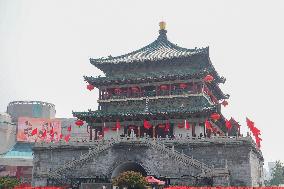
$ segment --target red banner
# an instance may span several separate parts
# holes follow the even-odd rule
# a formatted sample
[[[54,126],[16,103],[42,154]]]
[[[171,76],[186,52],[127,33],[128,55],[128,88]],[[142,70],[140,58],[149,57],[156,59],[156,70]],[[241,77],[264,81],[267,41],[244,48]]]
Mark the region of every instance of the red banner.
[[[33,118],[26,117],[20,117],[18,120],[18,124],[17,141],[28,142],[37,142],[44,141],[48,142],[57,141],[60,139],[61,131],[61,121],[56,119]]]

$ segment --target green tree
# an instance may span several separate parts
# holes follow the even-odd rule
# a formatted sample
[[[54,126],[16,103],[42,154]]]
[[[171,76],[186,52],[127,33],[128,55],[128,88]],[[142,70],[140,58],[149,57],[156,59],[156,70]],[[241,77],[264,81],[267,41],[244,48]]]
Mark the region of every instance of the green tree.
[[[6,177],[1,177],[0,180],[0,189],[11,189],[20,184],[20,182],[17,178],[5,176]]]
[[[278,161],[276,161],[276,165],[275,166],[272,170],[272,177],[270,181],[269,180],[268,185],[273,186],[279,186],[280,184],[284,184],[284,166],[282,162]]]
[[[131,171],[128,171],[121,173],[119,176],[114,179],[113,178],[112,184],[121,188],[123,187],[127,187],[129,189],[144,189],[146,187],[147,183],[146,179],[142,176],[142,174],[137,172]]]

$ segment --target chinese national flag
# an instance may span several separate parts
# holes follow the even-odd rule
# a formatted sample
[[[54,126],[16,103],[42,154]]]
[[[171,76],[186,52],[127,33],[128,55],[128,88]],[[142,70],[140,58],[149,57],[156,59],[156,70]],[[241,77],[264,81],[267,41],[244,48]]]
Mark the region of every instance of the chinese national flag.
[[[247,126],[251,129],[249,130],[253,130],[254,126],[254,122],[252,121],[248,118],[246,118]]]
[[[53,127],[50,131],[50,135],[54,135]]]
[[[70,138],[70,135],[66,135],[64,139],[65,139],[66,142],[69,142]]]
[[[33,130],[32,131],[31,135],[33,136],[37,134],[38,132],[37,128],[36,128]]]
[[[47,135],[47,131],[45,129],[42,135],[42,138],[45,138]]]
[[[51,139],[54,139],[54,131],[51,135],[50,133]]]

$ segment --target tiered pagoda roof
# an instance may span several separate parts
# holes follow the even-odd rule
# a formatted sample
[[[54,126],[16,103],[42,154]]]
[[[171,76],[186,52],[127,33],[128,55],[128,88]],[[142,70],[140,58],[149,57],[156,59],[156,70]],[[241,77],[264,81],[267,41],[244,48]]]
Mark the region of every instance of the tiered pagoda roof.
[[[165,108],[164,110],[163,108],[148,110],[150,111],[139,110],[119,111],[105,111],[99,110],[93,111],[89,110],[88,112],[73,112],[73,115],[78,118],[84,120],[86,116],[87,117],[98,119],[102,118],[119,116],[119,117],[123,116],[127,117],[132,116],[142,115],[140,116],[146,115],[144,116],[161,114],[166,115],[178,113],[188,113],[190,114],[198,112],[211,112],[215,110],[216,112],[216,106],[212,105],[213,106],[201,107],[181,107],[173,109]]]
[[[148,73],[143,72],[139,73],[130,73],[122,75],[117,75],[105,77],[90,77],[84,76],[84,79],[95,86],[102,86],[111,84],[115,84],[116,82],[123,83],[129,83],[134,84],[142,82],[153,81],[161,81],[165,78],[180,79],[184,79],[200,77],[209,72],[211,71],[207,69],[202,70],[192,69],[184,69],[182,70],[178,70],[164,71],[162,70],[158,72],[146,72]]]
[[[89,77],[85,76],[85,81],[95,86],[100,86],[115,82],[122,83],[129,82],[134,83],[138,83],[142,80],[153,79],[157,80],[161,78],[173,77],[176,78],[184,77],[185,80],[189,77],[201,78],[208,74],[213,74],[216,83],[224,83],[225,79],[219,76],[212,64],[209,57],[209,47],[189,49],[180,47],[173,43],[169,41],[166,34],[168,31],[163,28],[160,29],[158,38],[153,42],[138,50],[128,53],[124,55],[114,57],[110,56],[106,58],[89,59],[92,64],[106,73],[107,67],[114,67],[120,65],[147,64],[159,63],[160,64],[172,64],[179,63],[194,64],[199,66],[184,70],[176,70],[156,72],[139,73],[115,75],[108,75],[108,77]]]
[[[110,56],[105,58],[90,59],[91,64],[95,66],[104,72],[107,76],[90,77],[84,76],[85,81],[94,86],[100,88],[113,86],[118,87],[125,84],[134,85],[138,85],[146,83],[158,82],[172,81],[177,80],[181,82],[187,82],[192,79],[194,81],[202,81],[205,76],[209,74],[213,76],[214,80],[210,83],[207,83],[208,87],[214,94],[218,100],[224,99],[228,98],[219,87],[219,83],[224,83],[225,79],[219,76],[211,62],[209,55],[209,47],[189,49],[180,47],[168,40],[166,28],[160,27],[158,38],[153,42],[138,50],[119,56],[114,57]],[[114,109],[102,109],[94,111],[90,110],[83,112],[73,112],[73,116],[85,121],[93,121],[100,122],[100,120],[114,120],[122,118],[131,119],[139,118],[144,119],[148,117],[158,116],[178,117],[179,115],[188,116],[197,114],[201,114],[206,117],[213,112],[219,112],[219,104],[192,104],[186,107],[150,107],[146,110],[142,109],[137,109],[130,108],[125,110],[116,108]],[[195,96],[194,99],[200,102],[199,97]],[[145,70],[139,68],[144,66]]]
[[[114,57],[110,56],[108,58],[90,59],[90,61],[93,65],[97,66],[101,64],[109,64],[132,63],[137,62],[156,61],[166,60],[168,59],[172,60],[176,58],[189,57],[200,54],[207,54],[209,53],[209,49],[208,47],[204,48],[196,49],[198,48],[192,49],[188,49],[180,47],[172,43],[167,39],[166,30],[163,29],[159,31],[160,34],[156,40],[148,45],[138,50],[129,53],[124,55]]]

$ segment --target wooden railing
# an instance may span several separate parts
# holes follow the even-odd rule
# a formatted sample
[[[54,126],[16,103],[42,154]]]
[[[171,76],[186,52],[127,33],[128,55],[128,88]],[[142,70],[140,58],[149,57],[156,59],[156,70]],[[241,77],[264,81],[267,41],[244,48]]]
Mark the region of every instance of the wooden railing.
[[[201,90],[195,90],[197,91],[189,90],[178,89],[176,90],[167,90],[153,91],[149,91],[133,93],[122,92],[118,94],[103,95],[100,100],[100,101],[104,100],[117,99],[138,98],[148,97],[165,96],[177,95],[192,94],[198,94],[202,92]]]
[[[77,137],[71,138],[67,143],[65,140],[61,140],[58,142],[50,143],[52,142],[39,142],[35,143],[34,148],[41,147],[45,147],[66,145],[71,146],[95,146],[101,144],[101,142],[118,141],[116,140],[123,141],[137,140],[140,141],[156,141],[160,143],[162,143],[166,145],[170,145],[174,143],[177,144],[199,143],[210,143],[214,142],[223,143],[234,143],[239,142],[246,141],[254,143],[254,142],[251,136],[241,137],[243,136],[211,136],[210,138],[206,137],[194,137],[172,138],[155,138],[143,137],[139,138],[127,137],[116,137],[112,139],[104,140],[106,139],[93,140],[89,140],[89,138],[83,137]]]

